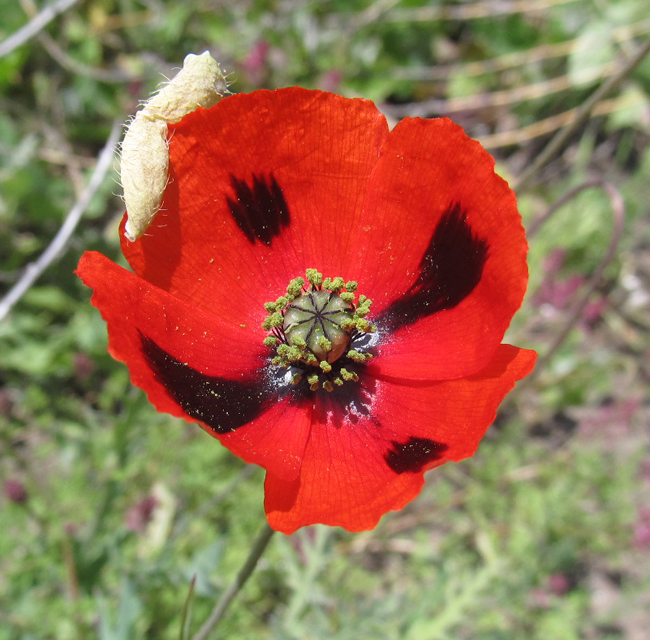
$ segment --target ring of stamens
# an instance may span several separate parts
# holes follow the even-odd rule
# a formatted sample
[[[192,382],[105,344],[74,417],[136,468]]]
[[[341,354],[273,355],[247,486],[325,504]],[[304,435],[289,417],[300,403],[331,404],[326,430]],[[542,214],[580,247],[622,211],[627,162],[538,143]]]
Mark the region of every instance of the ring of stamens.
[[[311,390],[316,390],[321,386],[329,392],[348,381],[357,381],[359,377],[354,368],[372,358],[372,354],[356,348],[355,341],[365,334],[375,332],[377,328],[365,319],[370,309],[371,301],[364,296],[356,297],[357,282],[352,281],[346,282],[341,278],[324,278],[316,269],[306,269],[306,279],[296,278],[289,283],[286,294],[264,305],[269,314],[262,325],[270,334],[264,341],[266,346],[276,351],[270,361],[273,365],[294,371],[291,382],[298,385],[305,377]]]

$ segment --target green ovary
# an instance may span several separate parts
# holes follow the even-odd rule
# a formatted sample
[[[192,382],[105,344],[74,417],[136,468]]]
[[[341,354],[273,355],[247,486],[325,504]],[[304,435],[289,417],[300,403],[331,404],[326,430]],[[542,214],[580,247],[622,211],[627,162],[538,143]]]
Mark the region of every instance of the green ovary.
[[[310,350],[318,361],[332,363],[344,354],[349,344],[350,338],[350,331],[349,327],[353,317],[353,310],[350,304],[334,293],[327,290],[316,290],[297,297],[292,303],[288,305],[284,314],[283,330],[289,345],[298,347],[305,346]]]

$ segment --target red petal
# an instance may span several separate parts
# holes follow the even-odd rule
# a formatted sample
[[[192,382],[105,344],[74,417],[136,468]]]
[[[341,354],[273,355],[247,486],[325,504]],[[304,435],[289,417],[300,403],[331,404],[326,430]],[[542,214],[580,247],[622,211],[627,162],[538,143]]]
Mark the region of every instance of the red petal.
[[[423,485],[423,471],[451,460],[460,460],[473,454],[485,432],[494,419],[499,403],[517,381],[532,371],[537,354],[502,344],[482,372],[466,379],[433,383],[420,382],[406,383],[389,379],[365,380],[368,395],[348,417],[342,419],[328,396],[314,411],[311,435],[305,450],[299,479],[290,483],[268,472],[266,482],[266,509],[269,522],[273,528],[288,534],[303,526],[318,523],[341,526],[353,532],[373,528],[384,513],[401,508],[418,495]]]
[[[497,408],[505,396],[515,385],[516,381],[524,378],[532,372],[537,356],[536,352],[500,344],[487,366],[479,372],[463,379],[437,382],[409,381],[385,379],[390,383],[391,394],[386,392],[378,406],[377,415],[378,421],[387,420],[392,416],[399,416],[399,425],[406,425],[406,431],[412,437],[428,437],[449,446],[444,455],[444,461],[458,461],[473,455],[485,433],[496,417]]]
[[[143,389],[157,409],[199,424],[211,435],[220,439],[229,449],[249,462],[258,464],[285,478],[295,478],[300,469],[300,460],[310,429],[310,409],[302,404],[292,402],[289,395],[281,399],[268,391],[269,402],[262,404],[259,414],[251,410],[247,421],[241,402],[234,404],[233,419],[247,423],[228,432],[227,425],[219,432],[196,416],[202,407],[179,403],[178,384],[169,384],[143,348],[143,336],[154,343],[167,361],[171,358],[183,367],[181,383],[185,383],[189,371],[194,377],[194,386],[204,385],[208,375],[238,382],[255,376],[264,364],[267,351],[253,332],[232,323],[227,318],[212,316],[159,289],[95,252],[86,252],[79,263],[78,272],[84,283],[95,290],[91,301],[100,311],[108,326],[109,350],[112,356],[127,364],[134,384]],[[220,409],[228,417],[228,398],[217,398]]]
[[[249,327],[242,327],[226,315],[212,316],[152,285],[136,275],[117,265],[101,254],[87,251],[80,260],[77,272],[85,284],[95,291],[91,303],[99,309],[108,326],[110,353],[125,363],[132,352],[141,352],[139,330],[180,360],[191,362],[193,367],[208,375],[234,377],[260,368],[269,352]]]
[[[514,194],[505,181],[494,174],[494,160],[479,144],[466,136],[460,127],[445,119],[426,120],[407,119],[400,122],[390,134],[370,183],[366,208],[375,213],[375,224],[383,229],[384,246],[358,235],[357,242],[366,252],[358,261],[375,266],[372,277],[360,279],[360,290],[373,300],[373,314],[378,315],[414,284],[420,272],[420,265],[433,233],[444,214],[457,204],[466,217],[472,235],[487,243],[487,256],[478,285],[455,307],[423,318],[390,337],[390,342],[381,346],[378,361],[383,374],[404,378],[434,380],[461,377],[479,370],[487,364],[500,343],[512,317],[521,304],[527,284],[527,245]],[[460,269],[468,256],[450,254],[446,258],[458,260]],[[453,264],[447,270],[453,272]]]
[[[292,481],[299,476],[305,447],[311,433],[311,407],[303,403],[293,401],[287,396],[269,409],[263,416],[232,432],[218,436],[221,442],[233,453],[249,463],[257,464],[284,481]]]
[[[170,179],[162,208],[144,237],[132,244],[123,239],[122,248],[133,269],[146,280],[205,310],[221,313],[220,300],[227,296],[232,308],[260,306],[282,294],[290,279],[304,275],[305,268],[317,268],[332,277],[353,272],[355,257],[348,251],[349,237],[359,224],[368,180],[388,132],[386,121],[370,102],[296,88],[259,92],[226,97],[210,110],[198,110],[170,128]],[[272,198],[273,180],[280,186],[292,220],[278,235],[268,234],[269,247],[253,235],[247,237],[237,224],[231,210],[239,195],[243,202],[256,183],[268,197],[262,199],[262,209],[277,205],[277,198]]]

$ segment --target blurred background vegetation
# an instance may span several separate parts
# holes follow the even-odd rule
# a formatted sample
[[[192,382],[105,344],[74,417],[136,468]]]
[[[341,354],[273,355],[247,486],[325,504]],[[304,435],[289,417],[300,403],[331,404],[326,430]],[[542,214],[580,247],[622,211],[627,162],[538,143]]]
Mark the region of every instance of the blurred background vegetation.
[[[626,215],[623,239],[597,279],[613,235],[612,203],[603,188],[583,189],[544,223],[531,240],[529,293],[508,340],[551,356],[532,381],[513,392],[475,458],[431,472],[422,495],[403,511],[386,515],[376,530],[358,535],[318,526],[275,540],[220,630],[221,637],[295,639],[647,640],[650,627],[650,338],[650,59],[646,59],[602,102],[557,155],[519,193],[522,215],[530,227],[556,200],[585,181],[607,179],[623,193]],[[44,251],[80,198],[114,123],[124,121],[165,76],[170,77],[188,52],[210,51],[229,73],[234,92],[298,85],[373,99],[393,122],[405,116],[451,116],[496,155],[499,172],[514,183],[589,96],[628,62],[650,37],[650,19],[646,0],[488,0],[427,2],[423,0],[57,0],[51,21],[37,25],[47,3],[31,0],[0,0],[0,295],[9,290]],[[96,249],[118,260],[118,223],[123,210],[111,164],[65,251],[16,304],[0,327],[0,640],[180,638],[182,610],[192,576],[197,576],[192,625],[196,630],[241,564],[263,518],[263,472],[243,464],[196,427],[157,413],[131,384],[126,368],[107,356],[105,327],[73,271],[83,250]],[[9,42],[27,23],[39,28],[18,47]],[[552,345],[574,316],[566,341]]]

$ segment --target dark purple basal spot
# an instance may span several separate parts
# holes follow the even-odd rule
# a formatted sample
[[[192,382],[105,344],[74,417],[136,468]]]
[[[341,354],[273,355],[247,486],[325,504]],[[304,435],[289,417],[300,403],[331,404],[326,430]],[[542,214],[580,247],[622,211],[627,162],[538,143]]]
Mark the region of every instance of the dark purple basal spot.
[[[395,473],[400,474],[407,472],[414,473],[420,472],[427,464],[436,460],[440,459],[448,448],[446,444],[439,443],[429,439],[410,437],[408,441],[404,443],[392,441],[392,448],[383,456],[388,465]]]
[[[236,430],[256,418],[270,406],[274,393],[265,383],[263,378],[235,381],[223,378],[205,375],[178,360],[165,351],[151,339],[141,333],[142,351],[157,380],[164,386],[169,394],[188,415],[204,423],[217,433],[223,434]]]
[[[361,420],[367,420],[380,426],[372,414],[372,405],[376,391],[376,381],[369,377],[364,377],[365,364],[359,364],[344,356],[334,363],[332,373],[323,379],[333,379],[339,375],[339,366],[344,366],[349,370],[354,370],[365,383],[347,382],[341,386],[334,386],[333,391],[328,391],[321,386],[312,392],[306,379],[311,373],[322,372],[322,370],[310,366],[305,369],[290,366],[289,370],[272,367],[268,372],[268,380],[276,390],[278,399],[290,394],[290,402],[300,405],[308,405],[313,407],[313,411],[319,414],[322,422],[326,422],[336,428],[341,428],[349,424],[355,425]],[[292,376],[299,373],[304,377],[296,386],[290,383]]]
[[[258,241],[270,247],[273,238],[279,235],[285,227],[289,226],[291,219],[289,209],[282,190],[272,173],[267,176],[253,175],[252,184],[231,175],[231,183],[234,193],[234,197],[226,196],[227,203],[234,220],[252,245]]]
[[[398,299],[387,308],[375,322],[390,331],[412,324],[425,317],[441,311],[455,307],[471,293],[480,281],[488,255],[488,242],[476,236],[467,221],[467,215],[458,204],[453,204],[446,211],[433,232],[431,239],[419,266],[420,274],[412,286]]]

